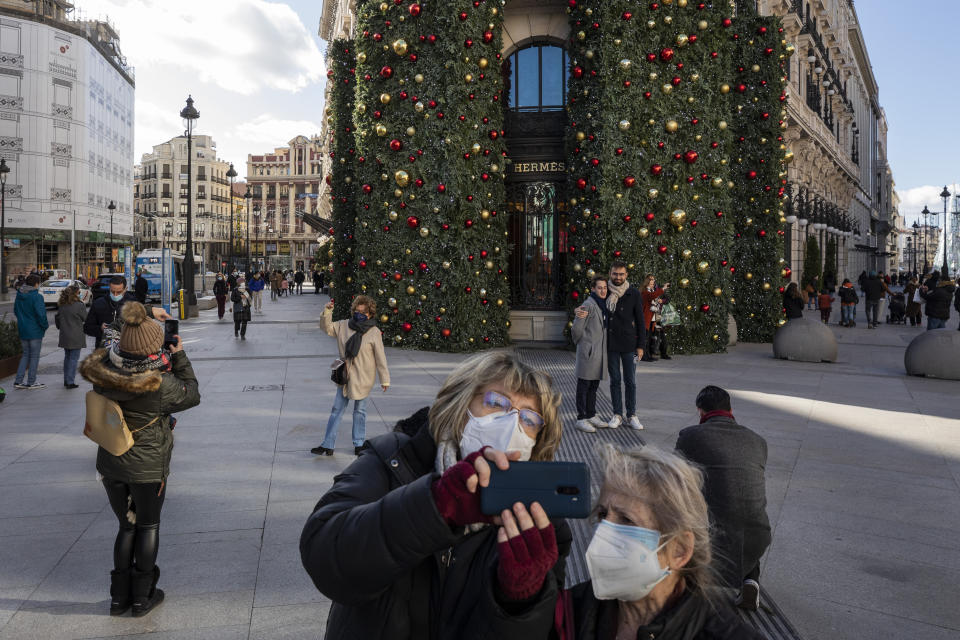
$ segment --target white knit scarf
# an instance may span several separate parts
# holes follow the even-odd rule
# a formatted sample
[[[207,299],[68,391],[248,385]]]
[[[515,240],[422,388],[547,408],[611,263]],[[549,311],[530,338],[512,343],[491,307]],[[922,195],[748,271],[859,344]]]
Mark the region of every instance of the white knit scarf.
[[[617,304],[621,296],[625,295],[630,287],[629,281],[625,280],[622,285],[616,285],[611,281],[607,282],[608,294],[606,299],[607,307],[611,313],[615,312]]]

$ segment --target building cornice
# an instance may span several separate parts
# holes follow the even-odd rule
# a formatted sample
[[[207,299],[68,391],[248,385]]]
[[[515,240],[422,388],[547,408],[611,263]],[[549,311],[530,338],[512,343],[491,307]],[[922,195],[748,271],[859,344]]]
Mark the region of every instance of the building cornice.
[[[879,91],[878,84],[875,77],[870,60],[859,24],[854,21],[854,25],[850,27],[848,33],[851,46],[855,58],[857,62],[862,80],[866,87],[872,103],[878,107],[879,105],[877,98]]]

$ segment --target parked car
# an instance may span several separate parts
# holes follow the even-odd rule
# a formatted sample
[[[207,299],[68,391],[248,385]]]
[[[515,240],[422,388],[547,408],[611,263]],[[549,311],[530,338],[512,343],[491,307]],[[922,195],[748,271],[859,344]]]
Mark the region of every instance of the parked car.
[[[40,272],[42,280],[69,280],[70,276],[69,271],[65,269],[47,269]]]
[[[109,294],[109,284],[111,279],[115,276],[119,276],[123,277],[125,273],[101,273],[90,288],[92,292],[92,296],[94,300]]]
[[[39,290],[47,307],[56,307],[63,289],[70,285],[74,285],[78,287],[80,291],[80,299],[85,305],[89,306],[93,300],[93,296],[91,291],[86,284],[78,280],[56,279],[54,280],[47,280],[40,285]]]

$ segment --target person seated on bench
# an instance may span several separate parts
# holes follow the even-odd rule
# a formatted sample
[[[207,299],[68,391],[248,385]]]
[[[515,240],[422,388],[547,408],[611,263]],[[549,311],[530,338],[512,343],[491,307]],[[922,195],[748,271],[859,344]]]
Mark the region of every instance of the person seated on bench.
[[[740,620],[731,607],[714,593],[707,507],[702,491],[703,474],[677,454],[648,446],[627,451],[607,443],[601,450],[602,486],[595,514],[600,521],[585,554],[590,580],[572,588],[573,622],[576,640],[606,640],[611,638],[745,640],[761,640],[760,634]]]
[[[764,471],[767,459],[767,444],[763,437],[736,422],[731,411],[730,395],[724,390],[713,385],[702,388],[696,399],[701,424],[680,430],[676,450],[705,471],[705,496],[714,529],[714,567],[729,586],[742,589],[735,603],[741,608],[756,611],[759,606],[759,561],[771,542],[771,530],[767,514]]]

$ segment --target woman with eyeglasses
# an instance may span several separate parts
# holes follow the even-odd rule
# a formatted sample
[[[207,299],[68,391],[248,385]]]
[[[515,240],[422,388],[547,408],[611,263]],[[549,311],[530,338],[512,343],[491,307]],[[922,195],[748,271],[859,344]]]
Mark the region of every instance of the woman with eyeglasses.
[[[565,521],[551,522],[540,504],[518,505],[493,517],[481,513],[479,491],[489,483],[491,464],[506,470],[513,461],[552,460],[560,441],[559,397],[548,374],[530,369],[509,353],[491,353],[468,358],[445,380],[433,405],[398,423],[393,432],[367,441],[358,459],[338,475],[306,523],[300,541],[301,559],[317,588],[333,601],[327,623],[325,639],[368,638],[415,639],[546,638],[554,624],[554,615],[571,536]]]

